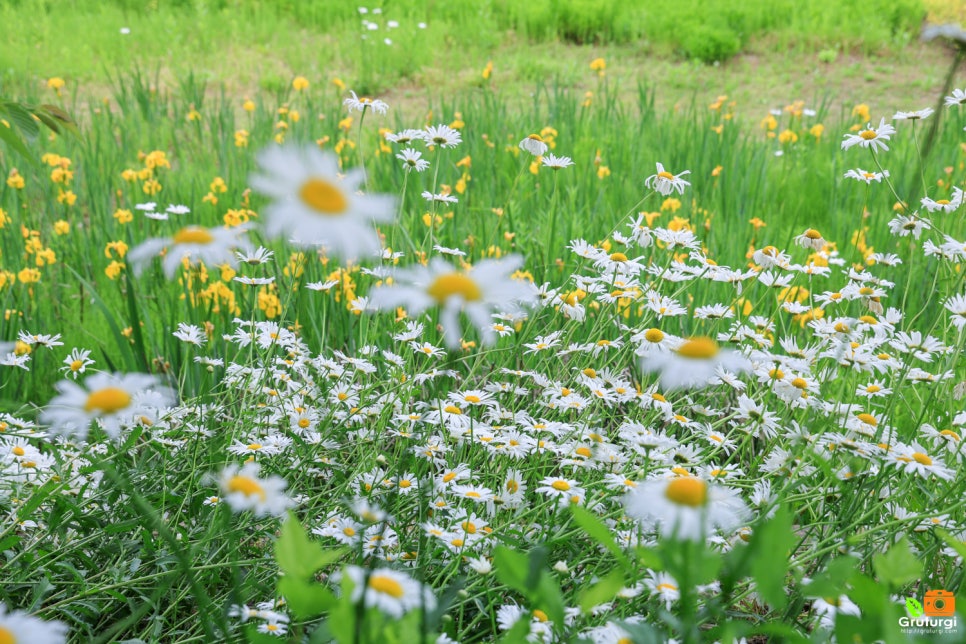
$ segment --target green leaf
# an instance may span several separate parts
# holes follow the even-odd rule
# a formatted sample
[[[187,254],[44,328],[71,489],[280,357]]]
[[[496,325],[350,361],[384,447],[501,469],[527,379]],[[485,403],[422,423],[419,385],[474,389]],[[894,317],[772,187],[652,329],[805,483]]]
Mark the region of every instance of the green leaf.
[[[524,594],[528,591],[527,582],[528,560],[526,555],[502,545],[494,549],[493,558],[494,568],[497,579],[502,583],[512,589]]]
[[[19,521],[25,520],[47,500],[55,490],[61,487],[63,484],[53,480],[48,480],[44,485],[34,491],[28,500],[18,509],[17,516]]]
[[[584,589],[579,593],[579,605],[584,613],[589,613],[593,607],[612,600],[624,585],[624,576],[622,570],[618,568],[612,571],[592,586]]]
[[[278,593],[286,598],[286,605],[299,620],[306,620],[316,617],[329,610],[336,600],[334,594],[327,588],[317,583],[310,582],[290,576],[285,576],[278,581]]]
[[[571,505],[570,507],[575,521],[589,536],[602,546],[623,564],[627,567],[628,563],[626,554],[619,546],[609,528],[593,513],[580,505]]]
[[[4,118],[10,122],[12,128],[18,130],[20,134],[29,140],[37,139],[40,129],[30,110],[18,103],[8,101],[0,104],[0,117]]]
[[[791,516],[784,507],[780,507],[773,517],[754,531],[749,546],[752,550],[751,573],[756,583],[756,589],[770,605],[780,610],[787,604],[786,587],[786,579],[789,563],[789,556],[797,541],[791,527]]]
[[[544,570],[537,581],[535,591],[532,596],[533,607],[543,610],[554,625],[556,629],[563,629],[565,616],[563,595],[555,578],[548,572]]]
[[[499,644],[525,644],[530,631],[530,619],[523,615],[504,636],[499,640]]]
[[[78,134],[78,129],[76,123],[67,112],[56,106],[48,104],[43,104],[34,109],[34,114],[49,128],[55,132],[60,133],[62,128],[74,134]]]
[[[290,512],[282,526],[280,535],[275,546],[276,558],[280,568],[285,575],[301,580],[312,577],[317,570],[339,559],[343,553],[342,549],[327,550],[320,544],[311,540],[295,516]]]
[[[26,146],[17,132],[11,128],[6,127],[0,122],[0,138],[20,155],[35,164],[37,163],[37,159],[33,157],[30,151]]]
[[[832,560],[826,567],[825,571],[814,576],[811,582],[802,588],[803,594],[808,597],[837,597],[845,592],[847,580],[853,575],[858,561],[851,557],[841,556]]]
[[[936,528],[935,533],[945,542],[956,551],[958,555],[966,559],[966,542],[959,540],[948,532],[941,528]]]
[[[14,535],[8,535],[0,540],[0,553],[14,547],[22,540],[20,536]]]
[[[890,588],[895,589],[913,581],[920,579],[922,575],[922,564],[912,552],[907,540],[905,537],[896,543],[884,554],[878,554],[873,557],[873,567],[880,582],[887,584]]]

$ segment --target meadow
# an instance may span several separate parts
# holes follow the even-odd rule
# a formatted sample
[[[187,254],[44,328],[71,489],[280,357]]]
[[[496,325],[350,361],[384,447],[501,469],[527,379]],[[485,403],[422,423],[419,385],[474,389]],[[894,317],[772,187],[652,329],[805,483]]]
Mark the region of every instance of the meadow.
[[[723,2],[702,33],[689,3],[659,4],[466,2],[459,7],[411,2],[379,12],[338,3],[152,3],[143,16],[126,3],[69,3],[60,13],[44,2],[0,2],[15,57],[0,58],[2,98],[61,107],[77,122],[76,134],[21,121],[24,149],[0,144],[0,554],[0,643],[93,642],[963,642],[966,479],[963,475],[966,380],[966,226],[962,219],[966,165],[966,92],[948,43],[928,44],[940,65],[922,72],[923,86],[865,103],[828,95],[749,105],[713,87],[692,87],[690,100],[666,100],[662,85],[631,74],[635,61],[618,54],[645,37],[652,55],[684,60],[704,83],[720,54],[707,57],[681,43],[731,42],[719,61],[774,44],[826,59],[866,52],[889,58],[917,47],[919,2],[880,3],[863,28],[786,2],[742,11]],[[477,30],[460,59],[381,40],[397,18],[414,43],[424,37],[458,53],[460,31]],[[328,60],[283,35],[296,22],[334,52]],[[145,34],[134,57],[122,37]]]

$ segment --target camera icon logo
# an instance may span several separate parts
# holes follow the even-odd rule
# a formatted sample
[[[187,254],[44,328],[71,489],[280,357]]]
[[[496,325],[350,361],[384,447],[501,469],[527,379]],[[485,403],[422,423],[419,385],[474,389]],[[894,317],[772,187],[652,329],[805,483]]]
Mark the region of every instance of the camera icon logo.
[[[952,592],[944,590],[929,590],[924,594],[923,603],[923,612],[928,617],[948,617],[955,614],[955,597]]]

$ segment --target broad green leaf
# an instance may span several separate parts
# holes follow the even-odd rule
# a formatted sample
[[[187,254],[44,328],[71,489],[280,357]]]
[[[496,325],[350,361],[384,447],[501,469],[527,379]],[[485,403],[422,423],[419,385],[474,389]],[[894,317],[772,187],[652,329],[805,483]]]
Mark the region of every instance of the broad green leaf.
[[[24,158],[36,164],[37,160],[32,155],[29,149],[28,149],[19,135],[14,129],[7,127],[0,123],[0,140],[2,140]]]
[[[548,572],[544,570],[537,581],[535,591],[530,599],[533,603],[533,608],[538,608],[544,611],[557,629],[563,629],[565,616],[563,595],[555,578]]]
[[[612,571],[593,585],[582,590],[579,594],[579,605],[584,613],[589,613],[593,607],[611,600],[614,598],[624,585],[624,576],[622,570],[618,568]]]
[[[39,127],[31,112],[25,107],[17,103],[7,101],[0,104],[0,117],[4,118],[10,122],[12,128],[18,130],[20,134],[29,140],[35,139],[38,135],[40,131]]]
[[[527,589],[528,559],[526,555],[504,546],[498,546],[493,552],[493,560],[496,577],[503,584],[521,593],[526,593]]]
[[[911,551],[907,539],[904,537],[896,543],[884,554],[878,554],[873,557],[873,567],[880,582],[887,584],[892,589],[896,589],[906,584],[921,578],[922,574],[922,564]]]
[[[314,618],[329,610],[335,601],[335,597],[331,590],[320,584],[306,581],[292,576],[285,576],[278,581],[278,593],[286,598],[286,604],[296,617],[303,620]]]
[[[786,587],[786,579],[789,563],[789,555],[797,540],[791,529],[791,518],[785,507],[780,507],[772,518],[763,524],[753,533],[749,547],[752,548],[751,573],[756,583],[756,589],[771,606],[781,610],[787,604]]]
[[[295,516],[290,512],[288,517],[282,526],[280,535],[276,543],[275,552],[280,569],[287,575],[303,580],[312,576],[319,569],[339,559],[344,552],[340,549],[326,549],[318,543],[311,540]]]
[[[23,505],[18,508],[17,514],[18,520],[22,521],[26,519],[46,501],[56,489],[62,487],[62,483],[52,480],[48,480],[44,485],[34,491],[28,500]]]
[[[575,521],[591,538],[604,547],[623,564],[628,565],[627,557],[623,550],[619,547],[610,530],[599,517],[585,508],[578,505],[571,505],[571,510]]]
[[[841,556],[834,559],[827,565],[825,570],[815,575],[810,583],[800,588],[806,597],[836,597],[846,592],[846,582],[853,575],[858,563],[853,557]]]

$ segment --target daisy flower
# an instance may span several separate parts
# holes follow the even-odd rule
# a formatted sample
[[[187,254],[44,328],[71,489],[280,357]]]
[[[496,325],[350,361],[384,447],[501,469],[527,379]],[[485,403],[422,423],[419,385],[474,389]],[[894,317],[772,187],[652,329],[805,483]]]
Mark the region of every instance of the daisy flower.
[[[458,198],[445,193],[435,194],[429,191],[424,191],[420,194],[425,200],[429,202],[452,203],[458,203]]]
[[[491,326],[491,316],[494,310],[507,307],[518,308],[533,301],[534,295],[526,283],[512,278],[511,274],[523,265],[522,257],[513,255],[500,260],[486,259],[465,271],[456,269],[448,263],[435,257],[427,267],[416,266],[394,272],[392,286],[377,286],[371,294],[371,304],[375,309],[394,310],[399,306],[404,306],[410,315],[416,315],[431,307],[439,307],[445,342],[451,348],[459,348],[462,330],[459,321],[459,314],[464,312],[479,333],[485,344],[492,344],[497,336]]]
[[[684,540],[704,540],[716,529],[728,532],[747,522],[748,514],[747,508],[736,492],[724,486],[712,485],[702,479],[691,476],[678,476],[670,479],[658,478],[642,483],[624,497],[624,504],[629,515],[638,519],[648,526],[654,526],[665,536],[671,536]]]
[[[94,364],[94,360],[90,359],[91,352],[90,350],[74,348],[68,356],[63,361],[64,366],[59,369],[63,372],[76,380],[78,375],[85,373],[87,367]]]
[[[260,246],[253,251],[249,250],[243,251],[237,251],[234,255],[239,262],[254,266],[261,265],[269,262],[274,255],[274,251],[269,250],[262,246]]]
[[[422,158],[422,153],[412,148],[405,148],[395,157],[403,162],[403,168],[408,172],[412,171],[421,172],[425,170],[430,166],[430,162]]]
[[[389,108],[388,104],[381,100],[377,99],[372,99],[368,97],[358,97],[356,93],[350,90],[351,97],[345,99],[344,104],[350,113],[354,111],[364,112],[370,108],[377,114],[386,114]]]
[[[62,644],[67,641],[68,627],[65,623],[58,621],[44,621],[25,612],[16,610],[8,613],[5,604],[0,603],[0,642],[7,644]]]
[[[522,140],[519,144],[520,149],[529,153],[534,156],[542,156],[547,152],[548,146],[539,134],[532,134]]]
[[[364,181],[364,171],[360,168],[349,169],[344,178],[339,175],[339,160],[334,154],[323,152],[315,147],[273,146],[262,151],[257,158],[264,173],[253,175],[249,181],[254,189],[273,198],[273,202],[265,208],[265,233],[271,237],[291,235],[295,243],[302,246],[322,246],[329,252],[349,260],[364,256],[371,256],[380,250],[380,240],[372,224],[392,222],[395,216],[395,199],[388,195],[360,195],[357,190]]]
[[[423,133],[423,139],[428,146],[439,146],[443,148],[452,148],[462,143],[460,132],[444,124],[434,126],[430,126],[425,129]]]
[[[675,175],[665,170],[664,166],[660,163],[656,163],[656,174],[649,176],[645,181],[645,186],[652,189],[665,196],[669,195],[676,190],[679,194],[683,194],[684,190],[691,183],[681,178],[690,173],[689,169],[679,174]]]
[[[706,337],[694,337],[686,340],[671,351],[657,352],[649,352],[640,365],[645,372],[659,372],[660,385],[663,390],[707,386],[716,375],[718,369],[724,369],[733,373],[739,373],[751,369],[751,364],[741,353],[731,350],[722,350],[714,340]]]
[[[266,515],[281,516],[294,502],[284,494],[287,483],[281,477],[273,476],[263,479],[258,477],[260,466],[257,462],[249,461],[240,467],[234,464],[228,466],[220,473],[219,484],[222,494],[222,498],[236,513],[251,509],[257,518]]]
[[[859,181],[863,181],[870,185],[873,180],[874,182],[881,183],[882,179],[890,176],[889,170],[885,170],[881,172],[870,172],[859,168],[848,170],[844,175],[845,178],[851,178]]]
[[[204,345],[207,341],[207,337],[204,331],[198,326],[182,322],[178,326],[178,330],[172,333],[174,337],[184,342],[198,346]]]
[[[408,612],[420,608],[427,612],[432,611],[436,605],[436,600],[430,588],[413,579],[404,573],[386,568],[368,569],[350,565],[343,570],[340,577],[351,582],[352,588],[351,600],[356,603],[363,599],[366,607],[374,607],[386,615],[398,619]]]
[[[910,120],[912,121],[925,119],[932,115],[934,111],[932,108],[928,107],[920,110],[909,112],[899,111],[893,116],[893,120]]]
[[[958,105],[966,104],[966,91],[959,89],[954,89],[952,95],[945,97],[944,104],[948,107]]]
[[[566,156],[557,157],[557,156],[551,153],[541,158],[541,162],[543,166],[548,167],[554,170],[557,170],[568,167],[574,164],[571,158]]]
[[[186,260],[192,263],[202,263],[208,266],[227,264],[234,267],[237,263],[236,249],[246,250],[250,248],[249,242],[242,236],[245,232],[245,227],[226,228],[222,227],[206,228],[195,226],[189,226],[179,230],[171,237],[149,239],[131,250],[126,258],[133,267],[135,275],[140,275],[146,265],[163,252],[164,256],[162,263],[164,273],[169,279],[173,278],[179,266]]]
[[[886,151],[889,149],[885,142],[890,140],[890,136],[896,132],[895,128],[885,122],[884,116],[877,127],[873,127],[871,123],[868,123],[866,129],[861,131],[857,134],[844,134],[844,140],[841,145],[843,150],[847,149],[856,145],[866,148],[870,148],[874,151],[879,149]]]
[[[85,439],[91,423],[95,421],[113,438],[117,438],[123,425],[133,425],[136,419],[154,419],[158,408],[169,406],[175,402],[175,394],[170,388],[161,386],[158,377],[146,374],[118,374],[98,373],[89,377],[80,385],[65,379],[55,385],[59,395],[53,398],[40,415],[40,421],[58,433],[75,435],[81,440]]]

